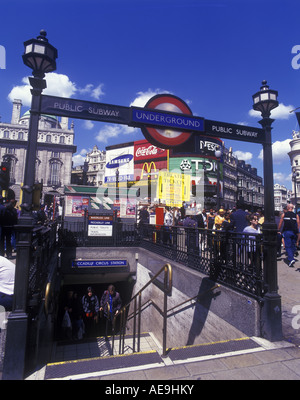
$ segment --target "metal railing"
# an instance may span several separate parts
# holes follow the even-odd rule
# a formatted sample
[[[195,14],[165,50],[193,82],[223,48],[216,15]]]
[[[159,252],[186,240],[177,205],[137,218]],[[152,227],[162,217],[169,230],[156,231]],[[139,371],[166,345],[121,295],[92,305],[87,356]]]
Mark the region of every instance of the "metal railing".
[[[89,237],[83,223],[70,223],[64,222],[64,228],[60,233],[60,246],[95,246],[104,247],[117,246],[122,247],[133,246],[142,247],[169,259],[183,264],[208,276],[213,280],[223,284],[257,299],[263,297],[266,290],[264,279],[264,250],[262,234],[251,234],[226,231],[176,226],[169,227],[147,224],[139,226],[130,224],[115,222],[113,226],[113,233],[111,237]]]
[[[147,309],[150,305],[155,307],[163,319],[162,355],[164,358],[167,354],[167,322],[168,318],[179,312],[185,311],[187,308],[179,308],[189,303],[189,306],[192,306],[209,293],[220,287],[218,283],[207,290],[183,301],[176,305],[168,309],[167,304],[168,295],[170,295],[172,290],[172,269],[171,265],[167,263],[162,267],[160,271],[147,282],[138,292],[121,310],[118,314],[114,316],[112,326],[113,327],[112,344],[111,350],[114,355],[115,330],[116,322],[120,316],[119,341],[119,352],[116,354],[124,354],[125,350],[125,331],[129,321],[133,320],[132,351],[133,353],[140,352],[141,324],[141,318],[143,311]],[[162,290],[164,294],[164,303],[162,310],[153,299],[148,299],[142,305],[142,293],[149,285],[154,283],[159,276],[159,275],[164,272],[164,280]],[[133,311],[128,315],[129,307],[133,304]]]
[[[114,316],[113,323],[113,332],[112,349],[114,349],[115,332],[116,322],[119,317],[120,319],[120,327],[119,354],[124,354],[125,334],[126,325],[128,320],[133,319],[133,342],[132,348],[134,352],[140,352],[141,324],[142,302],[142,294],[149,285],[153,284],[162,273],[164,274],[163,286],[162,290],[164,294],[164,304],[162,309],[156,305],[156,307],[162,316],[163,320],[163,356],[166,356],[167,352],[167,298],[172,290],[172,268],[168,262],[150,279],[126,305],[121,308],[120,313]],[[129,307],[133,304],[134,311],[130,315],[126,317]]]

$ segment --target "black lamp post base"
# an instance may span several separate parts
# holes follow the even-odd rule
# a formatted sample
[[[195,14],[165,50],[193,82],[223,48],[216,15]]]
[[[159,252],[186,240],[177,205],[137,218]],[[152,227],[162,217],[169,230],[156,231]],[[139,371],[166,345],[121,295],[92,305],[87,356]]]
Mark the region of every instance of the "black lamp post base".
[[[267,293],[264,297],[261,312],[261,336],[269,341],[274,342],[283,340],[282,325],[281,299],[281,297],[277,294]]]
[[[5,355],[3,369],[2,380],[23,380],[25,371],[24,371],[26,352],[26,347],[28,324],[28,317],[26,313],[20,312],[15,312],[13,311],[8,317],[7,331],[6,338]]]

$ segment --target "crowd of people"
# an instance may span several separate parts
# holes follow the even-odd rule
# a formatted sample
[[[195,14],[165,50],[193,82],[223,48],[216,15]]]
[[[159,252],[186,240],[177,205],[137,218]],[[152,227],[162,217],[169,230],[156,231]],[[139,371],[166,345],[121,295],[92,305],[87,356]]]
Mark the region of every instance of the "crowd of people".
[[[120,294],[116,290],[114,286],[111,283],[99,298],[91,286],[88,287],[85,294],[80,298],[76,292],[70,291],[67,294],[67,298],[64,304],[64,313],[61,324],[63,337],[67,339],[81,340],[85,337],[90,337],[97,336],[102,328],[105,329],[105,335],[107,338],[108,330],[112,330],[113,317],[118,314],[122,306],[122,302]]]
[[[238,202],[236,206],[230,210],[223,208],[216,210],[212,207],[209,211],[205,209],[201,209],[196,206],[191,209],[184,204],[181,208],[175,207],[173,208],[165,207],[163,232],[164,244],[171,244],[172,238],[172,227],[177,226],[181,226],[185,228],[200,228],[215,231],[235,232],[245,234],[253,242],[252,249],[255,249],[255,236],[263,232],[264,214],[261,208],[254,212],[250,212],[244,209],[242,204]],[[300,243],[300,217],[294,211],[294,206],[289,204],[280,212],[275,212],[275,222],[277,225],[277,258],[282,257],[282,251],[285,250],[287,255],[287,263],[289,267],[293,267],[296,261],[295,255],[298,255],[297,249]],[[149,223],[149,214],[148,207],[144,206],[140,212],[140,224],[144,226]]]

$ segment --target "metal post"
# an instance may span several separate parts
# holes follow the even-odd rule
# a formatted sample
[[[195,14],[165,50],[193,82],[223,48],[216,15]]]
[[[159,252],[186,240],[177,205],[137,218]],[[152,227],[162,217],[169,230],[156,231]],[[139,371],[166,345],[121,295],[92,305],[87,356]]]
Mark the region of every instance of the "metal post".
[[[46,81],[40,77],[29,78],[33,89],[31,90],[32,98],[28,136],[28,140],[25,167],[23,191],[23,202],[21,206],[21,215],[16,227],[17,233],[17,247],[14,298],[13,309],[8,318],[6,346],[2,380],[20,380],[24,379],[27,341],[28,319],[27,309],[28,295],[29,268],[31,257],[31,247],[33,223],[32,209],[35,174],[35,170],[38,130],[40,107],[40,102],[42,90],[46,87]]]
[[[295,206],[296,214],[298,210],[297,207],[298,202],[297,201],[297,177],[296,168],[295,170],[294,168],[292,177],[294,182],[294,188],[295,202]]]
[[[275,341],[282,340],[281,298],[278,292],[277,265],[277,227],[275,220],[273,166],[272,154],[271,125],[274,120],[268,117],[265,117],[259,122],[265,130],[265,142],[263,146],[264,185],[264,204],[265,220],[263,226],[264,263],[264,277],[266,285],[266,292],[264,296],[263,301],[261,325],[262,336],[271,341]]]

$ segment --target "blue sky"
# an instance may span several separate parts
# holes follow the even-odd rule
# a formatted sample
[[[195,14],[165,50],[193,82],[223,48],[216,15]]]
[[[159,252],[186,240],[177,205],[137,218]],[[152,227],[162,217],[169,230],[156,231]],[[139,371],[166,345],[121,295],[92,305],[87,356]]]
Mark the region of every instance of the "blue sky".
[[[273,146],[274,180],[291,189],[291,169],[288,154],[293,130],[299,130],[295,114],[288,111],[300,106],[300,61],[296,56],[300,51],[300,0],[101,0],[2,0],[0,6],[0,44],[5,50],[5,69],[0,69],[0,113],[2,122],[11,122],[11,99],[22,98],[24,113],[31,106],[27,78],[32,72],[22,63],[23,42],[39,34],[40,29],[45,29],[50,43],[58,49],[57,71],[47,76],[48,89],[43,93],[124,106],[136,105],[142,107],[154,94],[167,92],[176,95],[188,103],[194,115],[213,120],[259,127],[259,117],[252,114],[252,95],[260,89],[262,79],[266,79],[272,89],[278,90],[280,107],[272,114],[275,119],[272,132]],[[101,149],[113,144],[142,139],[142,131],[121,125],[114,125],[98,122],[75,120],[75,143],[78,151],[74,158],[75,163],[80,163],[84,156],[95,144]],[[239,157],[257,167],[259,175],[263,176],[262,145],[225,140],[226,147],[232,146]]]

